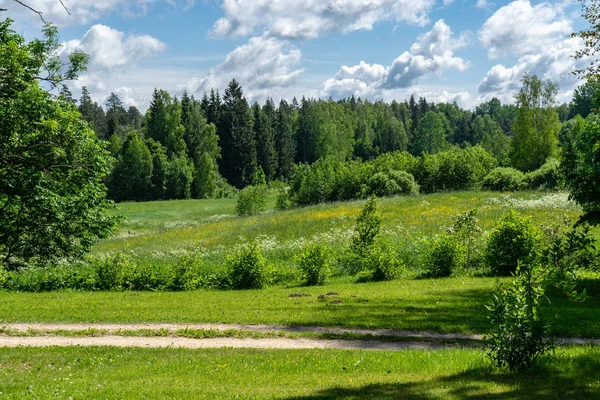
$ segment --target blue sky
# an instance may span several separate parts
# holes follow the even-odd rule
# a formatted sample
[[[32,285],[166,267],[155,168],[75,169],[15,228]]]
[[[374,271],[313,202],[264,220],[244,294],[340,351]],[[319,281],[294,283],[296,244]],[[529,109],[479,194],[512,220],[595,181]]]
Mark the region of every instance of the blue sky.
[[[68,15],[57,0],[29,0],[28,4],[39,10],[59,27],[64,46],[62,56],[79,47],[90,55],[89,70],[70,86],[77,98],[83,85],[87,85],[95,101],[103,103],[111,92],[117,93],[125,103],[146,110],[154,86],[178,95],[185,90],[199,96],[211,87],[222,90],[233,76],[239,80],[250,99],[262,102],[268,95],[276,99],[306,96],[339,98],[353,95],[374,100],[401,101],[413,94],[434,101],[456,101],[464,107],[472,107],[495,96],[511,103],[522,75],[527,71],[560,84],[559,101],[568,101],[579,82],[569,72],[591,60],[574,60],[571,56],[582,44],[579,39],[569,38],[570,33],[586,26],[580,15],[580,4],[573,0],[554,1],[428,0],[143,0],[62,0],[72,13]],[[37,15],[9,0],[0,0],[0,8],[9,8],[4,14],[15,20],[15,29],[30,38],[38,34],[41,24]]]

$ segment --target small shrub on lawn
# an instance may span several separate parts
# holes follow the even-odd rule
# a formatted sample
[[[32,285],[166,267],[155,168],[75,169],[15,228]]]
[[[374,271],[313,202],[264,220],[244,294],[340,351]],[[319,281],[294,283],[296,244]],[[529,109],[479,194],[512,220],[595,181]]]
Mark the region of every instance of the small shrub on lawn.
[[[267,261],[262,255],[256,244],[245,245],[237,252],[227,256],[227,263],[229,280],[231,288],[236,289],[259,289],[268,285],[268,268]]]
[[[554,340],[550,330],[550,325],[546,323],[541,312],[540,304],[545,292],[545,271],[538,265],[520,263],[511,284],[494,297],[491,303],[487,307],[491,314],[489,318],[492,328],[492,332],[483,338],[488,350],[488,354],[496,367],[501,368],[507,368],[511,371],[526,369],[531,366],[538,357],[554,347]]]
[[[318,244],[310,244],[305,246],[297,261],[300,270],[302,282],[305,285],[310,286],[323,284],[329,275],[330,270],[329,263],[328,249],[326,246]]]
[[[398,278],[400,275],[406,268],[404,264],[399,258],[397,254],[391,246],[382,246],[380,247],[376,247],[372,253],[372,260],[370,276],[370,281],[386,281]]]
[[[476,216],[477,210],[473,209],[453,216],[453,226],[449,230],[450,233],[456,236],[465,252],[465,257],[464,264],[466,268],[472,268],[477,264],[478,258],[478,245],[480,242],[482,231],[478,224],[478,220]]]
[[[520,216],[516,211],[512,211],[502,218],[496,228],[490,235],[487,242],[485,259],[487,263],[491,268],[494,274],[507,276],[515,272],[519,262],[524,262],[533,257],[540,239],[540,231],[532,225],[530,219]]]
[[[275,208],[280,211],[285,210],[290,208],[292,204],[289,192],[289,187],[284,187],[276,190],[278,190],[278,191]]]
[[[447,277],[451,275],[453,271],[459,267],[463,258],[461,247],[455,237],[447,234],[443,234],[436,238],[431,245],[425,259],[425,267],[427,274],[427,276],[436,278]]]
[[[526,184],[524,180],[525,176],[522,172],[513,168],[499,167],[492,170],[489,174],[485,176],[482,182],[482,187],[484,190],[497,191],[517,191],[525,188]]]
[[[266,202],[266,187],[262,186],[248,186],[239,192],[239,193],[236,205],[236,213],[241,216],[256,215],[265,208]]]
[[[362,209],[361,213],[357,219],[348,254],[343,258],[342,262],[351,274],[356,274],[362,270],[367,269],[371,262],[370,258],[377,239],[381,232],[382,218],[377,209],[377,199],[373,195],[365,204]]]

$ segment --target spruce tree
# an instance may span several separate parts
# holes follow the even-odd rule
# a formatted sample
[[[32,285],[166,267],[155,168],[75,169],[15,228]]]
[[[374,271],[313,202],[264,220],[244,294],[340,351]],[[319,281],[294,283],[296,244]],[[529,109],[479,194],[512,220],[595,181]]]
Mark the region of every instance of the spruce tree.
[[[278,161],[275,146],[275,138],[270,117],[262,111],[258,103],[254,103],[252,108],[254,120],[254,132],[256,140],[257,157],[258,165],[263,170],[267,185],[275,177],[277,170],[277,165]]]
[[[278,177],[284,180],[289,180],[294,172],[295,142],[294,143],[292,124],[292,109],[285,100],[281,100],[277,112],[277,116],[275,134],[275,140],[278,159]]]
[[[243,95],[242,88],[234,78],[226,89],[221,110],[219,129],[222,151],[222,156],[220,167],[222,175],[234,186],[241,188],[251,183],[257,167],[256,147],[251,117],[248,104]]]
[[[122,147],[119,159],[110,177],[110,194],[112,198],[118,201],[131,200],[140,201],[148,199],[153,167],[152,157],[148,148],[135,132],[128,133],[128,135]]]
[[[121,127],[127,123],[127,113],[119,97],[115,93],[111,93],[106,103],[106,136],[109,137],[115,134],[123,134]]]

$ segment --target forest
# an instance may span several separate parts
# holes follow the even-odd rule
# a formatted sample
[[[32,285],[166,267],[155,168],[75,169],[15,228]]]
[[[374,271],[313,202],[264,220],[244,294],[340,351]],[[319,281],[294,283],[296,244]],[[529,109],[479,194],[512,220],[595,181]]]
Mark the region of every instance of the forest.
[[[388,103],[351,97],[340,101],[305,98],[289,102],[283,99],[277,104],[270,98],[262,105],[248,103],[239,82],[232,80],[222,96],[214,89],[198,100],[184,92],[180,99],[163,90],[155,89],[149,107],[143,116],[134,105],[126,109],[117,95],[112,92],[104,107],[93,101],[85,86],[77,102],[65,86],[60,95],[74,103],[100,139],[106,141],[115,160],[107,181],[110,198],[119,201],[226,197],[232,195],[232,189],[278,181],[290,182],[296,173],[319,160],[340,163],[353,161],[365,163],[391,153],[401,153],[416,160],[440,153],[475,152],[477,146],[486,152],[485,173],[465,185],[446,177],[434,186],[417,176],[424,166],[413,163],[413,168],[406,168],[428,192],[479,187],[487,174],[496,167],[513,168],[512,174],[527,173],[537,170],[550,160],[556,159],[566,131],[576,116],[587,117],[600,87],[597,83],[585,83],[576,90],[570,103],[556,104],[555,98],[558,88],[554,83],[542,81],[534,75],[525,75],[522,80],[523,86],[516,99],[516,104],[502,104],[496,97],[471,110],[463,109],[455,103],[430,103],[424,98]],[[345,198],[358,198],[360,194],[355,193]]]

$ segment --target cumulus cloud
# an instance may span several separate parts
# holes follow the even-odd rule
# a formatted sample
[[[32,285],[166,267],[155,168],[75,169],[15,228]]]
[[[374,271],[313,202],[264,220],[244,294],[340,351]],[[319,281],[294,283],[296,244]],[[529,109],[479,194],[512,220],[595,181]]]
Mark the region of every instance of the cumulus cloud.
[[[542,48],[566,37],[574,31],[571,22],[563,13],[564,3],[555,4],[543,3],[532,6],[529,0],[517,0],[497,10],[484,24],[479,33],[480,42],[488,49],[488,56],[493,59],[511,54],[518,56],[538,52]]]
[[[376,23],[382,21],[405,22],[422,26],[428,22],[428,15],[436,0],[269,0],[223,0],[222,8],[225,16],[216,21],[211,34],[216,37],[225,37],[248,36],[261,29],[269,36],[287,39],[317,38],[323,34],[334,32],[346,33],[361,30],[371,30]]]
[[[521,86],[520,80],[525,73],[535,74],[542,79],[549,79],[558,83],[561,89],[559,99],[567,98],[579,81],[570,73],[590,62],[586,59],[576,60],[571,56],[584,45],[580,38],[571,38],[566,35],[573,31],[572,21],[566,18],[560,5],[544,3],[532,7],[528,0],[517,0],[498,10],[483,26],[479,34],[482,44],[488,48],[488,57],[494,58],[504,55],[519,57],[515,65],[509,66],[498,64],[491,68],[481,82],[477,90],[482,100],[497,97],[504,101],[512,102],[514,95]]]
[[[149,35],[126,35],[122,32],[105,25],[98,24],[92,26],[85,34],[82,39],[75,39],[64,43],[61,53],[66,55],[76,49],[80,49],[90,56],[90,60],[88,66],[89,71],[99,72],[130,65],[138,60],[149,57],[164,50],[166,46],[163,42]]]
[[[418,37],[417,41],[411,46],[410,50],[403,53],[387,67],[377,64],[368,64],[363,61],[359,64],[351,67],[343,66],[333,78],[325,81],[322,94],[324,96],[344,97],[352,95],[367,97],[382,96],[381,91],[407,88],[415,84],[421,77],[433,74],[441,74],[444,70],[452,69],[463,71],[469,67],[469,63],[463,59],[454,55],[455,50],[465,47],[468,41],[468,36],[465,32],[458,37],[454,36],[450,28],[443,20],[438,20],[430,31]]]
[[[126,34],[109,26],[97,24],[92,26],[81,39],[76,39],[65,42],[59,52],[59,56],[64,58],[76,49],[82,50],[90,56],[87,71],[81,75],[78,81],[72,83],[73,88],[80,88],[87,85],[96,98],[105,98],[112,91],[120,95],[126,105],[136,105],[136,99],[139,99],[134,90],[126,85],[116,89],[111,88],[117,75],[129,72],[136,68],[136,63],[141,60],[152,56],[166,49],[166,45],[154,37],[147,35]]]
[[[191,93],[196,93],[206,91],[213,87],[223,89],[232,78],[236,78],[244,87],[249,96],[259,96],[273,88],[283,88],[295,85],[298,77],[304,70],[295,68],[300,61],[302,56],[301,52],[296,48],[290,47],[289,43],[273,38],[261,36],[251,38],[247,44],[238,47],[228,54],[222,63],[211,70],[204,77],[197,77],[177,86],[179,91],[186,90]]]
[[[63,0],[63,2],[70,12],[68,13],[58,0],[29,0],[24,2],[32,8],[42,13],[45,20],[53,23],[58,26],[65,26],[81,24],[86,24],[97,20],[103,16],[113,13],[117,13],[130,16],[144,15],[154,3],[159,3],[161,0]],[[37,14],[11,0],[0,0],[0,8],[4,8],[8,9],[8,15],[14,19],[34,21],[37,23],[41,22]],[[180,2],[182,7],[185,11],[194,5],[193,0],[165,0],[166,3],[176,7]]]

